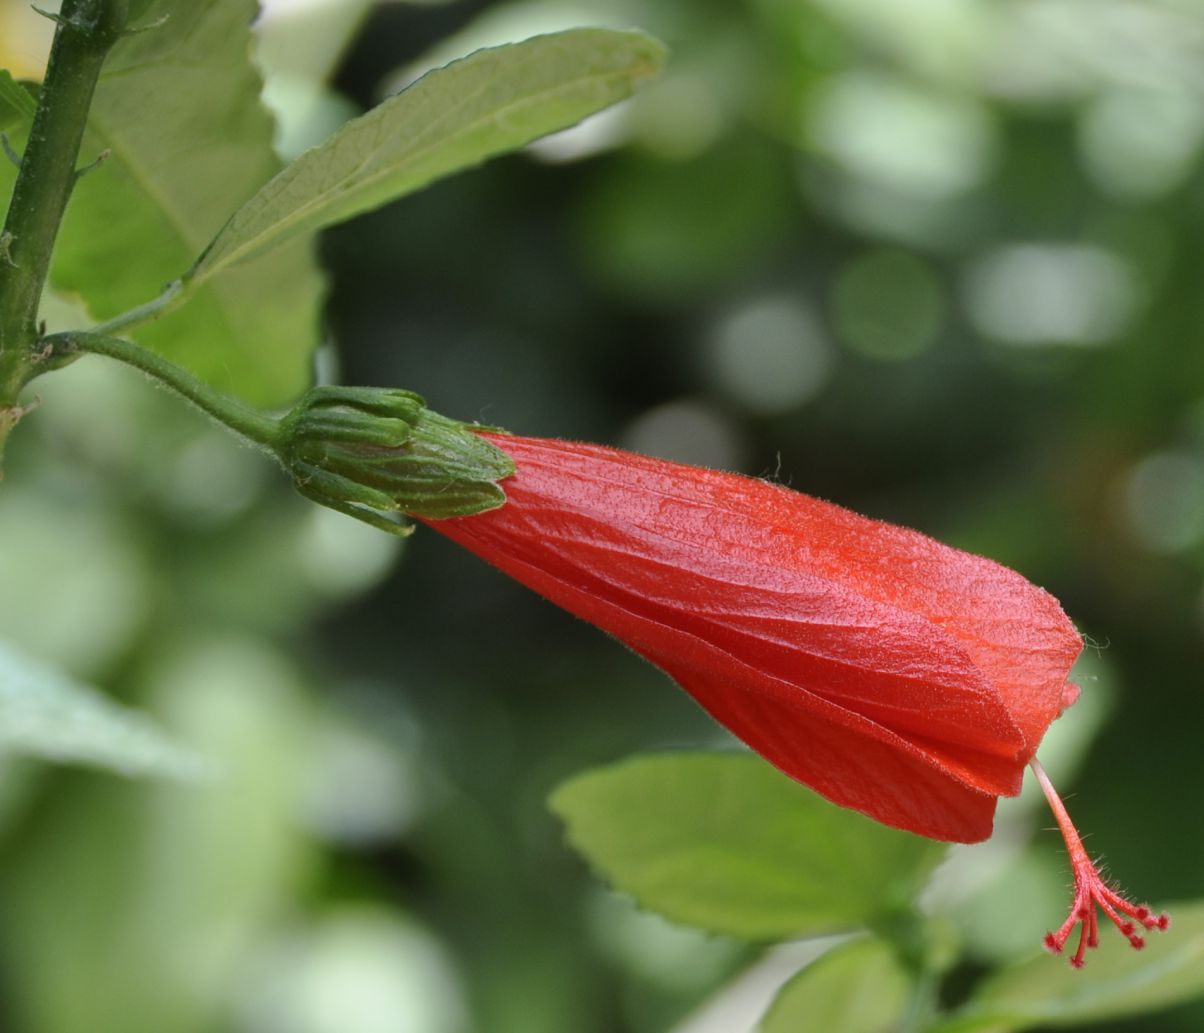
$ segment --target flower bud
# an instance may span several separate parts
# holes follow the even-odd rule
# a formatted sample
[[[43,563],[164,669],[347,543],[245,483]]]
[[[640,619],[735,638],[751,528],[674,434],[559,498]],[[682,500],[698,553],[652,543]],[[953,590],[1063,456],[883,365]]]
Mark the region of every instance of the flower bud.
[[[513,461],[477,432],[486,428],[451,420],[426,408],[423,398],[411,392],[392,389],[323,387],[310,390],[283,419],[277,453],[305,496],[392,533],[406,534],[410,528],[394,519],[393,514],[435,519],[472,515],[501,506],[506,497],[498,482],[514,473]]]

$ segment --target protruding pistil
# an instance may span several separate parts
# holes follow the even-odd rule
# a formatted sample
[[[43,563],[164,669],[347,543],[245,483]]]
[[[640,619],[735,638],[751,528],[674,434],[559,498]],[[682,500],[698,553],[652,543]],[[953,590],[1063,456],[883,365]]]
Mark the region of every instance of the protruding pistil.
[[[1043,767],[1035,758],[1029,761],[1057,821],[1068,851],[1075,885],[1074,900],[1067,919],[1056,932],[1048,932],[1043,943],[1053,953],[1062,953],[1077,924],[1080,928],[1078,946],[1069,963],[1076,968],[1083,967],[1085,951],[1098,946],[1098,911],[1102,910],[1135,950],[1145,947],[1145,940],[1137,929],[1165,931],[1170,926],[1170,917],[1166,913],[1154,914],[1148,906],[1134,904],[1106,882],[1096,865],[1087,854],[1077,830]]]

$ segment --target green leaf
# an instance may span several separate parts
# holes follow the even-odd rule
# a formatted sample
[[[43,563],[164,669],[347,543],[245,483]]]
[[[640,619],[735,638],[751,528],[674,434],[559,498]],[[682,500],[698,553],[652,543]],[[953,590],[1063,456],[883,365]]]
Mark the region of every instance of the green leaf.
[[[858,927],[905,910],[945,851],[942,845],[879,824],[827,802],[753,755],[738,753],[679,753],[644,756],[578,776],[557,788],[549,806],[567,823],[568,840],[618,889],[631,895],[642,905],[676,921],[748,939],[777,939]]]
[[[21,991],[5,1000],[5,1009],[20,1009],[16,1028],[44,1033],[196,1033],[223,1027],[233,987],[244,985],[248,966],[263,958],[264,944],[308,887],[322,855],[316,838],[298,827],[297,804],[315,764],[313,703],[300,676],[269,648],[237,635],[224,637],[194,626],[187,634],[156,642],[148,675],[156,708],[219,765],[223,777],[204,789],[164,782],[134,786],[100,778],[74,779],[58,787],[33,820],[22,822],[20,836],[6,838],[4,877],[0,882],[0,944],[9,978]],[[305,1029],[285,1018],[275,1028]]]
[[[167,282],[182,275],[232,212],[281,168],[272,148],[273,123],[258,101],[261,82],[249,59],[255,0],[155,0],[144,15],[148,24],[167,17],[161,25],[125,38],[114,49],[99,82],[80,161],[87,163],[107,148],[108,161],[78,182],[57,246],[50,280],[57,291],[81,296],[94,316],[105,320],[158,296]],[[141,343],[173,359],[214,386],[258,405],[284,404],[308,385],[311,353],[318,340],[318,314],[323,286],[306,243],[241,268],[237,276],[216,278],[194,291],[188,304],[133,332]]]
[[[192,780],[205,774],[206,766],[194,753],[170,741],[145,716],[115,704],[102,695],[63,674],[31,661],[0,641],[0,750],[65,762],[72,762],[105,768],[130,776],[163,776]]]
[[[533,38],[521,43],[483,49],[430,73],[368,113],[348,123],[323,144],[300,156],[237,211],[221,230],[190,274],[197,282],[292,238],[343,220],[414,191],[438,179],[568,126],[630,95],[639,83],[657,73],[666,54],[660,42],[640,33],[598,29],[577,29]]]
[[[15,124],[31,122],[36,108],[36,104],[30,92],[13,78],[10,72],[0,69],[0,130],[6,129]]]
[[[910,980],[889,945],[878,939],[860,939],[834,948],[798,973],[780,991],[759,1026],[760,1033],[798,1033],[803,1030],[830,1030],[842,1033],[891,1033],[899,1028],[910,997]]]
[[[995,974],[980,985],[964,1008],[939,1026],[940,1033],[1002,1033],[1034,1027],[1070,1027],[1147,1012],[1204,996],[1204,900],[1168,907],[1174,922],[1168,933],[1148,936],[1145,949],[1133,952],[1119,935],[1109,938],[1107,929],[1101,928],[1101,949],[1090,953],[1084,969],[1074,970],[1062,960],[1043,953]]]

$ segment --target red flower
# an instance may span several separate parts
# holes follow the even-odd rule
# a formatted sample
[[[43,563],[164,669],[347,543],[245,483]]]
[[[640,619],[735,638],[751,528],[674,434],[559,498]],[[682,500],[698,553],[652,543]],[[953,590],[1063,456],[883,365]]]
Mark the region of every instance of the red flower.
[[[722,724],[783,771],[832,800],[888,824],[941,840],[973,842],[989,837],[998,796],[1018,794],[1024,769],[1049,725],[1077,691],[1066,680],[1082,641],[1054,598],[1006,568],[905,529],[875,521],[765,481],[675,464],[592,445],[486,434],[514,461],[517,473],[503,482],[507,502],[500,509],[430,525],[565,609],[609,632],[668,673]]]
[[[999,564],[764,481],[676,464],[593,445],[485,433],[515,464],[516,473],[502,482],[507,501],[499,509],[429,523],[432,527],[558,605],[605,630],[668,673],[723,725],[784,772],[835,802],[893,826],[943,841],[974,842],[989,837],[998,797],[1015,795],[1047,727],[1079,693],[1066,679],[1083,643],[1054,597]],[[1148,927],[1163,922],[1117,897],[1108,899],[1067,818],[1064,827],[1079,890],[1068,924],[1047,942],[1060,951],[1074,924],[1082,921],[1084,945],[1095,945],[1094,903],[1100,902],[1137,946],[1141,942],[1114,906]]]

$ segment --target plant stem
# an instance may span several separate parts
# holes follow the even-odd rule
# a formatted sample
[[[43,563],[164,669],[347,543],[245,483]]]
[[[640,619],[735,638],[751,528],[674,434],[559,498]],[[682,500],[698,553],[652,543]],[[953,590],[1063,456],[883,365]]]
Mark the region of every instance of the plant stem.
[[[49,364],[53,366],[62,364],[81,352],[107,356],[137,368],[191,402],[219,422],[254,443],[270,451],[275,451],[281,432],[280,420],[223,395],[189,373],[156,354],[122,338],[86,331],[57,334],[42,340],[42,346],[51,348]]]
[[[183,280],[175,280],[166,287],[160,295],[150,301],[130,309],[101,324],[91,328],[91,332],[112,335],[156,319],[175,308],[185,300]]]
[[[128,0],[63,0],[46,75],[3,230],[7,256],[0,259],[0,448],[22,411],[17,405],[18,392],[36,373],[37,314],[58,229],[77,176],[76,167],[87,116],[103,62],[125,28]]]

